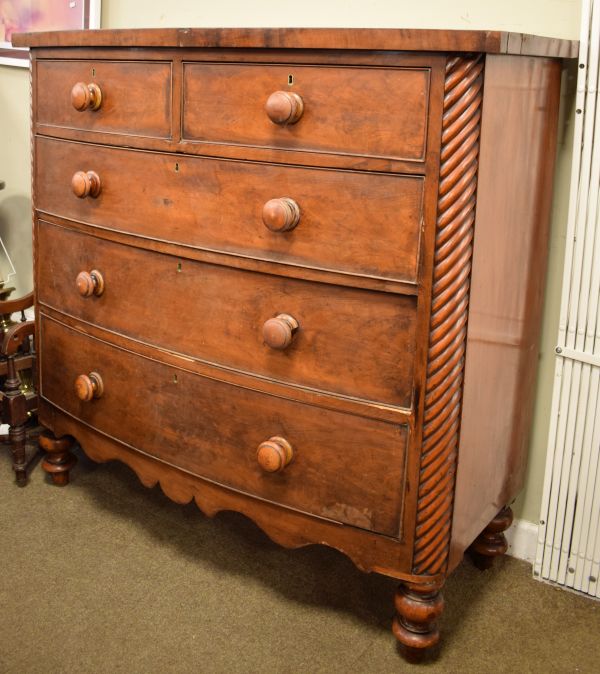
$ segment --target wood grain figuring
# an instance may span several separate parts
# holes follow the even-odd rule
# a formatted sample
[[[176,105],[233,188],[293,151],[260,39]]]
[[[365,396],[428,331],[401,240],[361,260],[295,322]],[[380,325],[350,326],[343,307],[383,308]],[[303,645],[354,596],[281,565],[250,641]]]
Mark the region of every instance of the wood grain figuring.
[[[431,323],[425,394],[425,404],[413,566],[414,573],[437,573],[446,569],[448,559],[459,432],[467,326],[467,318],[476,196],[483,76],[483,58],[479,55],[472,57],[453,57],[448,60],[444,103],[439,196],[432,296]]]
[[[400,515],[403,498],[403,470],[407,436],[407,428],[307,406],[225,384],[125,352],[107,343],[95,340],[43,317],[41,323],[41,395],[67,413],[109,436],[190,473],[250,494],[319,516],[394,536],[400,531]],[[257,447],[273,436],[284,436],[294,448],[294,460],[280,474],[265,474],[256,460]],[[99,372],[103,382],[103,393],[101,399],[82,402],[75,393],[74,383],[81,372]],[[146,395],[133,397],[130,390],[142,381]]]
[[[273,261],[406,281],[417,280],[422,205],[424,185],[423,178],[313,169],[244,162],[224,161],[108,148],[37,137],[36,209],[55,215],[124,232],[205,249],[226,251]],[[272,232],[263,223],[263,207],[271,198],[294,198],[300,209],[300,222],[291,232]],[[71,191],[71,177],[79,170],[96,172],[102,183],[102,191],[96,199],[79,199]]]
[[[158,484],[167,497],[177,503],[186,504],[194,501],[204,514],[211,517],[224,510],[231,510],[243,513],[250,518],[277,544],[290,548],[298,548],[313,544],[317,539],[320,544],[332,547],[347,555],[358,568],[366,572],[378,572],[395,578],[418,582],[419,578],[410,573],[410,557],[408,547],[396,538],[388,537],[355,527],[347,526],[335,521],[316,517],[241,493],[187,473],[98,433],[79,421],[55,408],[42,399],[39,410],[41,423],[55,430],[60,437],[70,435],[76,437],[92,460],[99,462],[118,460],[129,466],[147,488],[152,488]]]
[[[54,133],[59,132],[57,128],[80,129],[92,134],[101,132],[147,136],[159,138],[171,138],[172,85],[171,64],[158,62],[119,62],[88,60],[76,61],[38,60],[36,66],[35,84],[37,99],[34,123],[55,128]],[[103,94],[100,109],[84,108],[81,112],[72,105],[72,87],[81,82],[98,86]]]
[[[429,69],[414,69],[293,66],[230,64],[184,63],[183,138],[188,141],[211,142],[294,149],[300,151],[339,152],[349,154],[424,161],[429,91]],[[273,123],[264,107],[273,93],[282,89],[301,97],[304,111],[295,123]],[[358,125],[362,133],[354,133]]]
[[[16,39],[34,44],[32,97],[35,293],[41,391],[38,418],[50,431],[41,441],[50,453],[43,465],[57,483],[67,483],[72,468],[71,435],[95,461],[120,460],[132,467],[146,486],[159,485],[174,502],[194,501],[209,515],[228,508],[248,515],[278,543],[291,547],[319,543],[340,549],[361,568],[400,578],[393,629],[406,657],[418,658],[437,644],[443,582],[475,538],[482,554],[502,553],[506,509],[522,480],[536,358],[558,104],[559,61],[544,57],[505,56],[506,51],[557,56],[577,53],[571,41],[483,31],[300,29],[153,29],[141,31],[93,31],[26,35]]]
[[[189,371],[210,378],[216,378],[230,384],[311,405],[392,423],[411,426],[413,422],[413,410],[343,396],[325,391],[296,386],[291,386],[273,379],[262,379],[252,374],[229,368],[220,368],[212,364],[174,352],[162,349],[158,350],[156,346],[137,341],[102,327],[87,323],[44,305],[43,310],[48,317],[74,329],[82,331],[100,340],[109,342],[127,351],[132,351],[150,359],[159,357],[161,361],[177,368],[184,367]]]
[[[48,253],[38,262],[38,302],[139,340],[210,362],[284,382],[407,407],[411,407],[416,313],[415,298],[321,284],[203,264],[115,244],[40,222],[37,234],[38,244]],[[264,324],[282,313],[292,315],[300,326],[283,351],[265,344]],[[104,282],[102,296],[81,296],[77,282],[80,271],[97,268]],[[157,307],[149,320],[148,307]],[[362,357],[358,363],[353,356],[360,352]],[[182,299],[173,303],[174,295]]]
[[[343,153],[299,151],[291,149],[229,145],[218,142],[187,142],[181,140],[182,97],[181,92],[181,63],[192,60],[197,63],[237,63],[275,65],[300,65],[368,67],[424,70],[430,72],[430,103],[429,113],[434,121],[441,112],[441,96],[445,58],[438,54],[413,52],[313,52],[302,50],[193,50],[161,49],[158,55],[160,62],[173,62],[173,96],[172,109],[173,131],[171,139],[128,134],[126,139],[119,133],[96,131],[92,134],[84,129],[51,126],[46,124],[35,124],[34,130],[42,135],[100,144],[121,146],[215,157],[270,162],[301,164],[314,167],[324,167],[415,174],[423,174],[423,162],[390,159]],[[155,60],[158,54],[150,49],[72,49],[68,50],[52,49],[36,50],[36,61],[61,61],[67,56],[70,61],[114,62],[119,61],[146,63]],[[426,166],[437,166],[437,148],[439,144],[438,124],[428,125]]]
[[[163,47],[285,49],[428,51],[511,53],[556,57],[577,58],[578,42],[574,40],[565,40],[528,35],[520,33],[479,30],[394,29],[302,28],[161,28],[132,30],[124,29],[44,32],[15,34],[11,39],[14,46],[48,47],[52,46],[71,47],[100,47],[107,46],[146,47],[159,45]]]
[[[502,508],[514,499],[523,485],[533,408],[550,223],[551,194],[557,133],[561,68],[557,61],[527,57],[487,57],[486,76],[476,223],[476,246],[473,261],[460,452],[453,523],[451,567],[459,563],[464,551]],[[505,138],[502,144],[495,143],[499,137]]]

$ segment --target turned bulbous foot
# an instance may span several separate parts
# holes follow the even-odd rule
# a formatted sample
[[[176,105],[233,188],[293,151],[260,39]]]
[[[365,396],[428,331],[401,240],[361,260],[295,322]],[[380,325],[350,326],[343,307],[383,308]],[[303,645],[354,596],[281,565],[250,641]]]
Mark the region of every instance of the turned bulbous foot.
[[[404,657],[410,662],[418,662],[438,644],[440,636],[436,623],[444,608],[444,601],[440,592],[441,584],[426,584],[402,583],[397,590],[395,597],[395,606],[397,614],[393,622],[392,630],[399,643],[399,647]]]
[[[509,547],[505,536],[503,532],[509,528],[513,520],[513,513],[510,507],[504,507],[496,516],[485,529],[477,538],[470,547],[468,551],[476,567],[482,570],[491,568],[496,557],[504,555]]]
[[[40,434],[39,441],[39,446],[47,453],[42,463],[42,467],[51,477],[54,484],[58,486],[66,486],[69,482],[69,472],[75,464],[77,460],[75,456],[70,451],[73,445],[73,439],[69,436],[64,436],[60,438],[55,438],[49,431],[45,431]]]

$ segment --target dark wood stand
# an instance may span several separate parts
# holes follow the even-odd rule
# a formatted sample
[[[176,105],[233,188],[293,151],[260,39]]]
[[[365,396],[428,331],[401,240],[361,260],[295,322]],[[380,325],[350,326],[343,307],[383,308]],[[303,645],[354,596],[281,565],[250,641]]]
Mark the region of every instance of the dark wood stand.
[[[5,375],[3,389],[0,394],[2,421],[9,424],[8,442],[11,448],[13,460],[13,468],[18,486],[26,486],[28,471],[39,457],[39,452],[35,439],[37,430],[27,432],[27,426],[37,406],[37,395],[32,387],[24,387],[19,374],[21,370],[33,368],[35,355],[29,348],[29,339],[34,333],[34,322],[24,322],[12,325],[5,330],[1,348],[2,355],[5,359],[0,365],[0,375]],[[0,309],[7,305],[18,306],[17,310],[23,306],[32,306],[32,298],[0,303]]]

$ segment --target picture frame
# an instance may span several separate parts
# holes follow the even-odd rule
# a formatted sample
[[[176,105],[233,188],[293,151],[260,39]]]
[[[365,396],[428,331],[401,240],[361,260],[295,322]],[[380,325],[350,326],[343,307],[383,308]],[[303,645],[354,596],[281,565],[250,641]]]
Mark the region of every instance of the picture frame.
[[[29,67],[29,50],[25,48],[13,48],[10,38],[13,33],[54,30],[72,30],[94,28],[99,28],[101,21],[101,0],[0,0],[0,65],[7,65],[25,67]]]

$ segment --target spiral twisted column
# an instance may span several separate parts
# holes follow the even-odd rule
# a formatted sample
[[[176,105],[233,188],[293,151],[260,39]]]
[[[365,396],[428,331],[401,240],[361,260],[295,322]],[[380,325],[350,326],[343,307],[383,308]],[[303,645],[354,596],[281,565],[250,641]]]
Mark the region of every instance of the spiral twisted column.
[[[450,57],[446,66],[443,113],[440,176],[434,262],[431,316],[426,381],[423,432],[413,564],[414,574],[439,574],[446,570],[449,549],[460,418],[467,329],[467,320],[476,196],[483,76],[483,56],[478,54]]]

